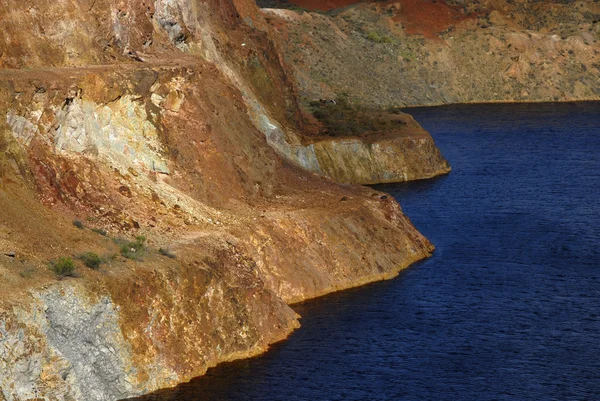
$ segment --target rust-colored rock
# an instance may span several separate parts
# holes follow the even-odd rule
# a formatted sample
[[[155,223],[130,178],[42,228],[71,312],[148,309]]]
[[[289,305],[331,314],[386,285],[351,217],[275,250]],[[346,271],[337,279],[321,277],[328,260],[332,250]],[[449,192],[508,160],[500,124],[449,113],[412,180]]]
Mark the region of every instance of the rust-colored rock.
[[[14,253],[15,257],[0,256],[0,400],[114,400],[145,393],[191,379],[217,363],[260,353],[298,327],[297,316],[287,304],[393,276],[410,264],[429,255],[434,247],[413,227],[396,202],[369,188],[343,186],[306,171],[302,153],[312,146],[316,172],[344,182],[384,181],[385,172],[399,157],[406,157],[410,169],[395,175],[428,175],[447,171],[447,166],[427,134],[418,130],[407,136],[391,132],[362,137],[361,144],[382,148],[362,161],[365,180],[355,180],[349,171],[360,161],[349,152],[349,165],[339,165],[330,149],[336,139],[316,137],[298,102],[288,67],[272,42],[270,28],[253,2],[244,0],[126,2],[114,0],[80,1],[64,0],[40,4],[9,1],[0,6],[2,41],[0,45],[0,122],[0,250]],[[76,264],[75,277],[59,277],[49,269],[49,261],[71,256]],[[403,152],[425,138],[425,149],[414,154],[434,157],[419,166]],[[78,257],[87,252],[97,253],[104,261],[98,270],[85,267]],[[388,147],[398,153],[384,160]]]

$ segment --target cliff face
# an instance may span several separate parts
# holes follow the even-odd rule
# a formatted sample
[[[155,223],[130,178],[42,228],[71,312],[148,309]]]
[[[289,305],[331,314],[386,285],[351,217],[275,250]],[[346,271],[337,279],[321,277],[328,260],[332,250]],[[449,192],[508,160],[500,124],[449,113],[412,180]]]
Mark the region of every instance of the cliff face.
[[[296,11],[283,9],[265,9],[264,13],[272,26],[279,32],[279,46],[294,69],[302,98],[307,102],[318,98],[332,99],[344,93],[359,103],[387,107],[430,105],[455,103],[518,101],[561,101],[596,100],[600,98],[600,3],[588,1],[516,1],[490,0],[474,2],[461,1],[405,0],[383,1],[322,2],[320,6],[309,0],[283,1],[258,1],[263,6],[297,5]],[[330,10],[326,13],[298,11],[297,6],[310,10]]]
[[[352,137],[320,139],[310,145],[313,149],[320,168],[324,175],[332,178],[337,182],[366,184],[389,183],[429,178],[450,172],[450,167],[435,145],[430,135],[422,128],[416,122],[410,115],[402,114],[400,121],[404,123],[400,129],[383,133]]]
[[[394,200],[369,188],[338,185],[301,168],[306,159],[298,149],[314,149],[314,159],[304,167],[346,182],[389,181],[389,166],[394,177],[419,178],[449,169],[427,134],[408,118],[403,132],[340,138],[315,137],[311,122],[297,105],[295,90],[271,40],[271,32],[254,3],[240,0],[127,2],[100,0],[86,2],[65,0],[40,4],[2,2],[0,55],[0,277],[0,400],[116,400],[186,381],[219,362],[255,355],[286,336],[298,325],[297,316],[287,304],[396,275],[399,270],[428,255],[434,247],[415,230]],[[58,278],[48,267],[48,261],[70,256],[76,260],[75,277]],[[76,256],[93,251],[104,258],[100,269],[85,268]],[[402,159],[411,165],[401,170],[393,161]],[[144,237],[130,243],[118,238],[139,236]],[[370,154],[354,153],[356,146],[368,149]],[[359,159],[365,166],[352,173]]]

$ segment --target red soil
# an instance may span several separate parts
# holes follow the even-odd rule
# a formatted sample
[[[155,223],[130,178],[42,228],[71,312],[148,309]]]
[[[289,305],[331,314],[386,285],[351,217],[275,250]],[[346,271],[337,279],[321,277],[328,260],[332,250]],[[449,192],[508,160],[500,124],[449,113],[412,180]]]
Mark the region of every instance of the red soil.
[[[448,5],[444,0],[400,0],[395,2],[401,4],[401,11],[394,19],[403,23],[407,34],[419,34],[429,39],[435,39],[444,30],[465,20],[476,17],[473,15],[465,15],[459,8]]]
[[[459,8],[448,5],[444,0],[390,0],[382,4],[400,4],[401,8],[398,14],[393,19],[399,22],[402,22],[408,34],[421,35],[429,39],[436,39],[441,32],[463,21],[475,17],[471,15],[465,15]],[[345,7],[365,1],[366,0],[289,0],[290,3],[311,11],[328,11],[339,8]]]

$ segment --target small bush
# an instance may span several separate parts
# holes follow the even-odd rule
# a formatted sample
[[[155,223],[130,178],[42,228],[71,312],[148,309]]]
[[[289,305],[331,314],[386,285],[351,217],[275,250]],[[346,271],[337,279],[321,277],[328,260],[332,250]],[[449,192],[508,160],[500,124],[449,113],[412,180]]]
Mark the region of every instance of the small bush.
[[[389,36],[382,35],[375,31],[369,31],[367,35],[367,39],[374,42],[379,43],[391,43],[393,42],[392,38],[388,37]]]
[[[75,264],[71,257],[61,257],[57,259],[50,262],[50,268],[58,277],[74,276]]]
[[[368,32],[367,36],[367,40],[368,39],[374,42],[380,42],[381,38],[379,34],[377,32],[371,31],[372,32]]]
[[[99,255],[93,252],[87,252],[83,254],[82,254],[78,257],[84,264],[86,266],[92,269],[98,269],[103,262]]]
[[[415,55],[415,54],[408,50],[402,50],[401,49],[400,54],[405,60],[410,61],[414,60],[416,56]]]
[[[173,253],[167,248],[161,248],[163,247],[159,248],[158,253],[169,258],[174,259],[176,258],[176,255]]]
[[[108,236],[108,235],[107,231],[103,230],[104,229],[95,228],[91,230],[93,231],[93,232],[103,236]]]
[[[78,220],[73,220],[72,224],[76,227],[80,229],[84,229],[84,225],[82,221]]]
[[[143,256],[145,252],[145,248],[144,244],[146,240],[146,236],[138,236],[135,241],[128,241],[120,245],[120,252],[122,256],[128,259],[135,260],[139,260]]]

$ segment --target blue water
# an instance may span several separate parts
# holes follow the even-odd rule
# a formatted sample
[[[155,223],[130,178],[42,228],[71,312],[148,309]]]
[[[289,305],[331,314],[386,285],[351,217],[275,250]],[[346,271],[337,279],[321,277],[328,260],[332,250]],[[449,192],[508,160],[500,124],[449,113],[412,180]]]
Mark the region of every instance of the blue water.
[[[201,378],[172,390],[162,391],[139,400],[593,400],[600,400],[600,104],[596,103],[575,104],[455,106],[409,110],[432,134],[454,169],[450,175],[432,180],[381,187],[397,198],[416,226],[438,247],[433,257],[408,269],[396,279],[325,297],[294,307],[303,316],[301,329],[262,357],[219,366]]]

